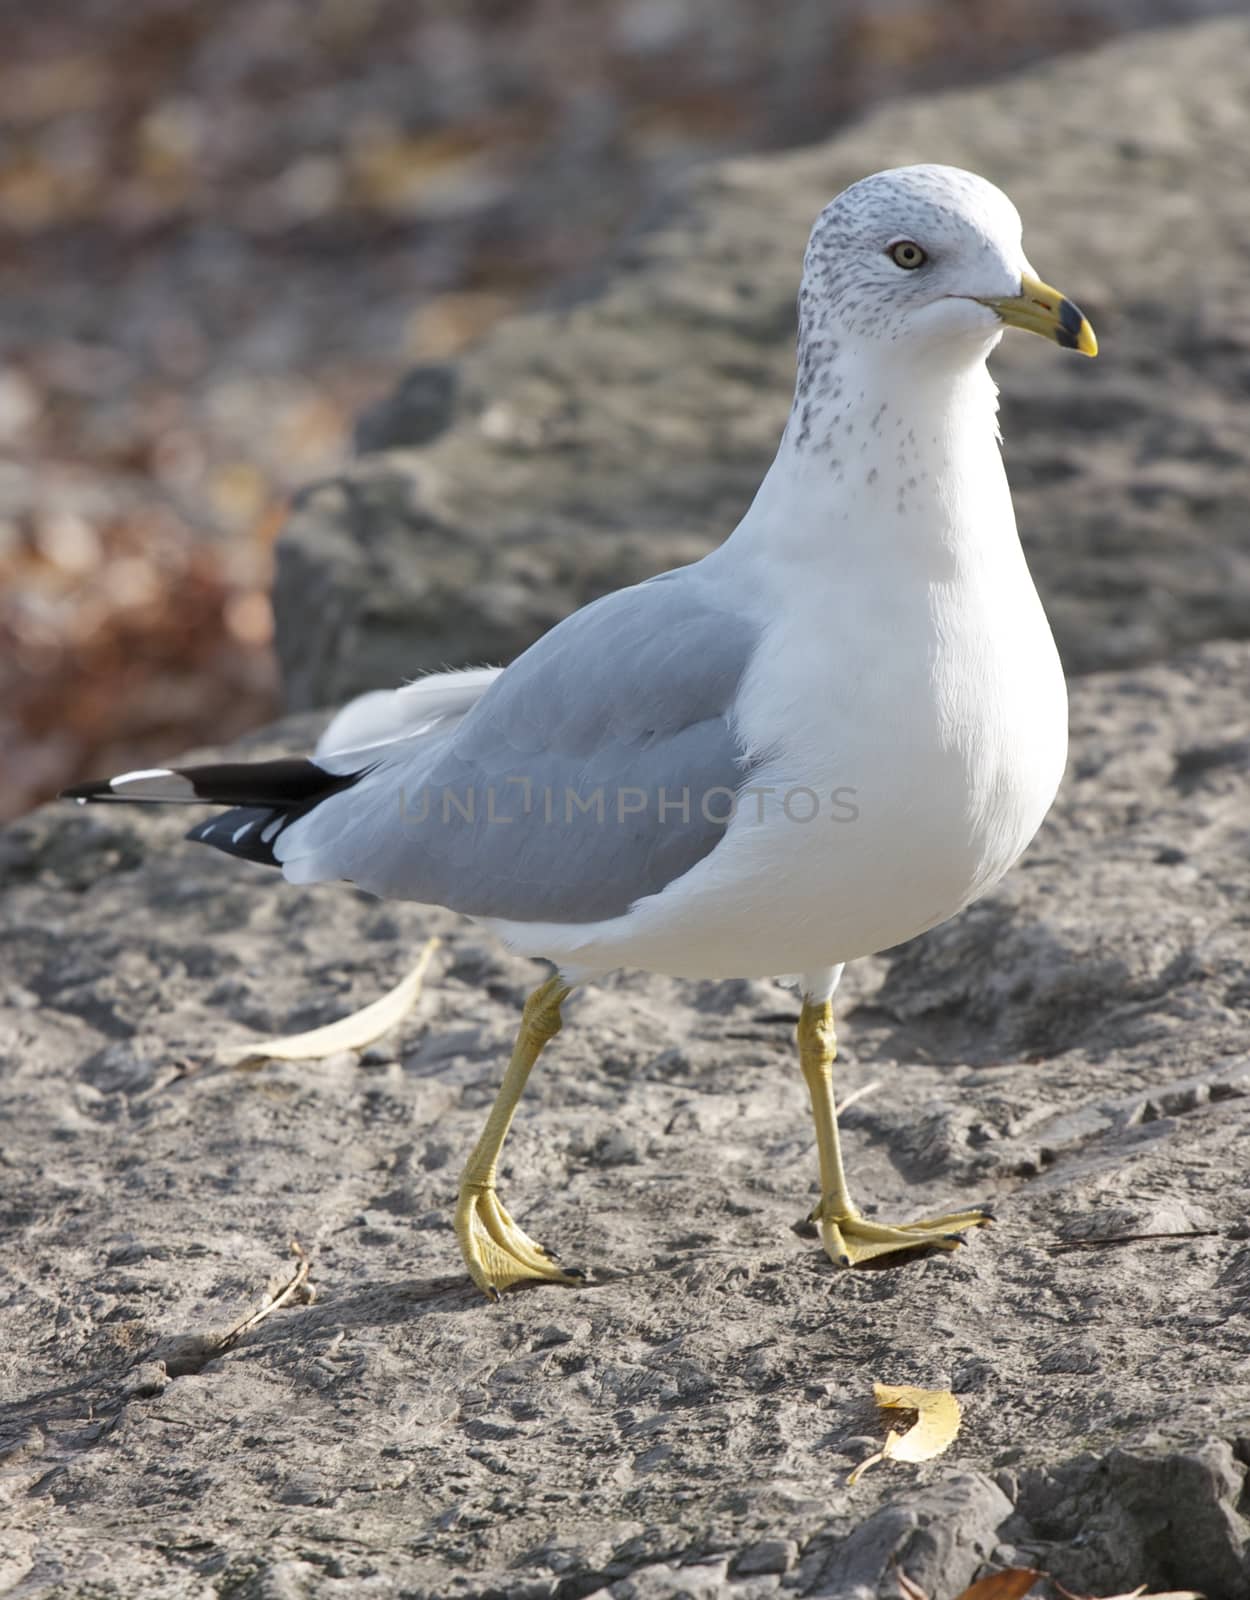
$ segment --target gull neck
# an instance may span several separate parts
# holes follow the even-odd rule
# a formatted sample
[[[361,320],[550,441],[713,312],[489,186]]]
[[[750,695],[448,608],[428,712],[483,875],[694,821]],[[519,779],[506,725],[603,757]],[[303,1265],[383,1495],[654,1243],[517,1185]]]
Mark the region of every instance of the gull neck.
[[[885,552],[927,565],[936,552],[957,553],[989,536],[1014,535],[1014,522],[999,447],[996,388],[982,358],[952,360],[950,346],[920,354],[894,346],[838,350],[827,360],[814,362],[810,347],[801,347],[794,403],[774,461],[744,519],[727,543],[740,551],[758,546],[773,560],[788,553],[807,560],[827,549],[846,562],[861,554],[879,561]]]

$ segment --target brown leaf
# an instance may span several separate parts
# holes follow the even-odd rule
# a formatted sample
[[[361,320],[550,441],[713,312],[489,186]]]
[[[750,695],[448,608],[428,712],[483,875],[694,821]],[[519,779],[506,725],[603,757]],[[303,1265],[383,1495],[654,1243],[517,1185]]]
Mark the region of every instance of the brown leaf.
[[[1036,1569],[1010,1568],[993,1573],[974,1582],[958,1596],[956,1600],[1021,1600],[1044,1574]]]

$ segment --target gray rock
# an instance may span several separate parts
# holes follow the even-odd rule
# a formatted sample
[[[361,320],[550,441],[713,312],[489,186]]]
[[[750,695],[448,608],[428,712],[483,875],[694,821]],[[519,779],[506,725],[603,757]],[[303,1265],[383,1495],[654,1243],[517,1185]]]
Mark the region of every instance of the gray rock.
[[[422,446],[435,439],[449,427],[454,416],[456,387],[456,370],[448,366],[425,364],[410,371],[394,392],[362,415],[355,426],[354,443],[358,453],[363,454]]]
[[[797,1546],[793,1540],[773,1538],[758,1541],[742,1551],[733,1561],[731,1571],[734,1577],[743,1577],[785,1573],[794,1565],[797,1557]]]
[[[992,1195],[999,1224],[957,1254],[840,1276],[789,1225],[811,1205],[815,1163],[784,991],[625,977],[576,997],[564,1032],[527,1094],[504,1164],[505,1197],[524,1224],[593,1271],[586,1290],[519,1293],[489,1307],[465,1283],[449,1227],[458,1157],[475,1139],[531,967],[501,951],[479,984],[480,932],[440,911],[379,905],[346,889],[299,890],[182,842],[178,816],[45,808],[3,838],[13,873],[0,924],[6,967],[43,1004],[3,1013],[5,1281],[0,1444],[11,1565],[37,1595],[153,1594],[193,1578],[222,1592],[404,1595],[742,1594],[890,1594],[891,1560],[942,1595],[1009,1550],[1089,1593],[1192,1585],[1234,1600],[1250,1597],[1243,1496],[1250,1396],[1244,1148],[1250,1079],[1243,1034],[1250,968],[1241,921],[1250,886],[1241,777],[1213,766],[1196,785],[1174,783],[1178,749],[1219,738],[1243,713],[1250,644],[1212,644],[1171,664],[1077,681],[1073,772],[1033,852],[981,911],[847,975],[841,1084],[882,1083],[845,1136],[857,1195],[882,1217]],[[448,945],[409,1036],[462,1036],[458,1053],[405,1049],[385,1081],[349,1059],[228,1074],[208,1064],[216,1043],[297,1025],[311,1006],[342,1012],[381,993],[430,931]],[[872,1380],[956,1386],[965,1424],[949,1455],[920,1468],[879,1464],[851,1489],[846,1474],[884,1435],[870,1398]],[[313,1252],[314,1303],[281,1310],[229,1348],[222,1337],[285,1280],[292,1236]],[[124,1074],[84,1101],[82,1073],[120,1028],[151,1074]],[[605,1166],[592,1152],[615,1126],[639,1130],[633,1165]],[[915,1162],[908,1130],[941,1125],[941,1158]],[[222,998],[204,974],[234,963],[256,983]],[[1167,840],[1183,840],[1188,876],[1158,857]],[[679,1066],[657,1067],[667,1038],[684,1042]],[[422,1159],[433,1131],[448,1160]]]
[[[1036,1469],[1022,1475],[1017,1499],[1018,1522],[1034,1521],[1046,1536],[1033,1538],[1057,1577],[1069,1587],[1092,1593],[1109,1592],[1125,1570],[1150,1571],[1154,1584],[1193,1587],[1210,1596],[1243,1595],[1249,1591],[1247,1560],[1250,1526],[1244,1518],[1246,1469],[1227,1442],[1209,1441],[1171,1450],[1157,1446],[1113,1450],[1103,1457],[1079,1457],[1052,1470]],[[1067,1533],[1066,1549],[1055,1546]]]
[[[799,1571],[799,1592],[804,1595],[833,1597],[837,1600],[877,1600],[877,1596],[898,1593],[896,1570],[901,1570],[929,1594],[952,1594],[967,1586],[996,1545],[998,1527],[1011,1515],[1012,1505],[994,1483],[976,1473],[950,1473],[944,1482],[907,1493],[880,1508],[847,1537],[835,1537],[829,1559],[817,1566],[824,1542],[818,1534]]]
[[[578,995],[517,1116],[501,1184],[521,1224],[592,1272],[583,1290],[536,1289],[488,1306],[466,1283],[449,1225],[460,1156],[475,1140],[534,967],[484,943],[480,930],[436,909],[380,905],[347,888],[288,886],[245,864],[183,845],[181,815],[46,808],[0,835],[0,1583],[24,1599],[184,1595],[580,1600],[587,1595],[894,1595],[894,1561],[936,1596],[1009,1557],[1052,1569],[1071,1589],[1195,1587],[1223,1600],[1249,1600],[1250,1270],[1244,1178],[1249,1096],[1245,686],[1250,642],[1226,639],[1164,656],[1200,634],[1241,632],[1245,410],[1217,409],[1214,388],[1242,369],[1245,326],[1230,288],[1243,222],[1212,211],[1239,157],[1249,59],[1244,24],[1139,39],[1015,84],[895,109],[824,150],[741,164],[706,178],[691,215],[641,245],[602,300],[566,313],[567,339],[534,345],[541,320],[501,330],[466,367],[458,419],[419,455],[366,457],[343,484],[315,493],[297,518],[290,560],[301,559],[328,607],[305,698],[333,697],[347,688],[367,609],[383,618],[371,667],[393,678],[422,660],[386,661],[426,613],[453,657],[505,653],[594,587],[629,578],[724,530],[747,494],[783,410],[792,245],[823,195],[864,167],[920,153],[987,167],[1021,194],[1039,266],[1081,297],[1088,288],[1109,358],[1101,370],[1021,348],[1004,364],[1012,405],[1034,408],[1015,465],[1042,463],[1023,501],[1052,601],[1086,667],[1073,686],[1073,762],[1054,812],[1022,865],[992,897],[915,944],[848,973],[842,1001],[841,1089],[878,1082],[847,1119],[845,1142],[858,1198],[889,1219],[990,1198],[998,1225],[960,1251],[838,1275],[792,1224],[812,1207],[816,1157],[793,1048],[794,996],[767,984],[688,984],[627,974]],[[212,1066],[217,1045],[323,1022],[378,997],[429,933],[446,940],[418,1012],[398,1030],[383,1070],[342,1057],[244,1074]],[[965,1419],[945,1456],[920,1466],[879,1462],[852,1488],[846,1478],[886,1428],[872,1403],[872,1382],[955,1385]],[[1162,462],[1205,459],[1202,503],[1151,505],[1136,492]],[[227,1339],[289,1276],[297,1238],[313,1259],[310,1302],[287,1305],[235,1340]],[[341,507],[360,489],[373,532],[312,516],[320,494]],[[252,753],[300,746],[313,724],[290,722],[246,746]]]
[[[1036,341],[1009,337],[996,360],[1008,461],[1023,535],[1069,671],[1150,661],[1189,643],[1250,634],[1250,324],[1243,293],[1250,228],[1239,205],[1250,126],[1245,90],[1250,22],[1232,20],[1131,39],[976,91],[890,104],[827,145],[712,168],[691,179],[662,225],[632,242],[597,299],[506,323],[460,364],[454,420],[447,395],[430,412],[428,372],[420,368],[368,419],[361,442],[374,450],[437,436],[418,447],[369,455],[303,494],[278,545],[277,639],[290,706],[316,707],[444,665],[509,660],[573,607],[603,592],[696,557],[731,532],[773,453],[792,393],[794,304],[803,244],[814,214],[846,182],[887,165],[937,158],[986,172],[1018,201],[1035,265],[1088,309],[1104,347],[1100,361],[1063,360]]]

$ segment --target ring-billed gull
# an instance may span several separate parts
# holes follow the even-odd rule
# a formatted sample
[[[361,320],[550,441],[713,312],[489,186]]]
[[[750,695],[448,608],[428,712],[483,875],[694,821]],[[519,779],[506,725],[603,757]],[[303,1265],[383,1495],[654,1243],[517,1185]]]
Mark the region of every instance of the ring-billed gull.
[[[947,166],[915,166],[876,174],[846,189],[817,218],[804,260],[795,400],[776,458],[739,527],[705,559],[597,600],[560,623],[505,670],[441,675],[346,708],[311,759],[137,772],[67,791],[78,800],[210,801],[234,808],[195,828],[189,837],[281,869],[293,883],[345,879],[377,894],[446,906],[482,919],[514,948],[555,968],[526,1001],[515,1050],[484,1132],[464,1171],[454,1226],[473,1281],[489,1293],[523,1280],[572,1280],[509,1215],[496,1190],[497,1159],[531,1067],[561,1025],[561,1004],[574,985],[623,965],[702,978],[793,976],[801,993],[798,1054],[813,1106],[822,1192],[813,1216],[830,1259],[844,1267],[921,1244],[951,1248],[988,1214],[976,1208],[894,1226],[866,1220],[849,1195],[840,1152],[831,1071],[836,1049],[831,1000],[846,961],[896,945],[949,918],[994,885],[1024,850],[1051,804],[1066,760],[1066,694],[1060,663],[1020,546],[997,439],[996,392],[985,362],[1009,324],[1093,356],[1095,337],[1079,309],[1036,276],[1022,252],[1020,218],[1008,198],[982,178]]]

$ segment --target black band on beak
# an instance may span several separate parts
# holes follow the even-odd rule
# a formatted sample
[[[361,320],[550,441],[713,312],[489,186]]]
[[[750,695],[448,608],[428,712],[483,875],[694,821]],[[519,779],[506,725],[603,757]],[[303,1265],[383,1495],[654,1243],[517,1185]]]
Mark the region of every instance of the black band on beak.
[[[1055,333],[1056,340],[1062,347],[1075,350],[1080,348],[1080,335],[1085,322],[1084,315],[1072,301],[1064,297],[1058,305],[1059,325]]]

